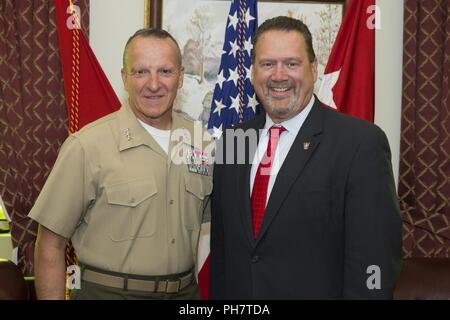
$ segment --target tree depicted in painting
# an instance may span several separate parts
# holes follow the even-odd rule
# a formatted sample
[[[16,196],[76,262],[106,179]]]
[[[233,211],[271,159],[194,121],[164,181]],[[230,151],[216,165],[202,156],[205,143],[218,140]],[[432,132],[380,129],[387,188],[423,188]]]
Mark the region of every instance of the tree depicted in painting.
[[[337,35],[339,29],[340,23],[339,14],[340,16],[339,6],[335,5],[330,5],[326,5],[326,9],[319,12],[318,13],[320,20],[320,29],[315,32],[313,37],[315,40],[316,46],[316,50],[317,58],[320,64],[325,66],[327,64],[328,58]]]
[[[197,7],[195,10],[190,20],[190,23],[187,28],[191,35],[191,39],[187,41],[183,51],[185,68],[187,73],[200,76],[197,80],[199,84],[203,83],[205,79],[205,61],[208,53],[207,51],[211,44],[212,37],[209,31],[212,28],[213,20],[209,10],[205,7]]]

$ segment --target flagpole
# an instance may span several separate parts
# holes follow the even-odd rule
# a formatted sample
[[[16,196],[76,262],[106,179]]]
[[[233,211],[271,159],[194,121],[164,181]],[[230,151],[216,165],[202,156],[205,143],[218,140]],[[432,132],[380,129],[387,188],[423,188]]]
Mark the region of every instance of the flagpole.
[[[72,0],[69,0],[70,15],[73,17],[72,40],[72,56],[71,97],[71,106],[69,114],[69,135],[79,130],[79,123],[78,119],[79,111],[79,98],[80,60],[80,32],[81,24]],[[66,247],[66,268],[72,265],[77,265],[77,260],[74,248],[71,241],[68,241]],[[70,276],[66,271],[66,300],[70,300],[70,293],[71,291],[67,283]]]

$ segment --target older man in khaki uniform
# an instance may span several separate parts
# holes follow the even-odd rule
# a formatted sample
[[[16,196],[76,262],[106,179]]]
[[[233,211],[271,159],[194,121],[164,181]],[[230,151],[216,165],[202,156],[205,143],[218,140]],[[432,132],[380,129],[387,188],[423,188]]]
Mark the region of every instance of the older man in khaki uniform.
[[[159,29],[142,29],[130,38],[125,48],[122,76],[129,98],[120,110],[94,122],[69,137],[64,144],[53,169],[29,216],[40,224],[35,254],[36,258],[35,274],[38,299],[63,299],[65,290],[65,269],[64,256],[66,239],[72,239],[81,268],[81,289],[71,291],[73,299],[184,299],[199,298],[199,291],[193,272],[201,223],[209,219],[208,202],[212,187],[212,140],[201,130],[201,124],[196,125],[172,111],[173,102],[183,82],[184,71],[182,66],[180,49],[171,35]]]

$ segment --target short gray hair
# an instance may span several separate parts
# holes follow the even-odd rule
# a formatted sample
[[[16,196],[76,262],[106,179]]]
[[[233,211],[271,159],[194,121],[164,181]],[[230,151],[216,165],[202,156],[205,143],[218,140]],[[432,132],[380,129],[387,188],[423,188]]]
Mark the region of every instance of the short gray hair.
[[[175,39],[170,33],[162,29],[156,28],[144,28],[135,32],[128,40],[125,46],[123,54],[123,66],[126,70],[126,55],[131,41],[137,37],[149,38],[168,39],[172,40],[173,42],[176,46],[179,63],[181,66],[182,62],[182,56],[180,48],[177,41]]]

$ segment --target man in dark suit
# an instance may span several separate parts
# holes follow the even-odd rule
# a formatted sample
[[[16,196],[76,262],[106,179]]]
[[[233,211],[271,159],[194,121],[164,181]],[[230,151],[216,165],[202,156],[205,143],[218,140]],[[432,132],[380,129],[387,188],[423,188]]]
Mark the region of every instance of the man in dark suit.
[[[313,94],[314,83],[317,78],[317,63],[309,30],[301,21],[286,17],[277,17],[263,23],[255,34],[252,77],[255,90],[265,110],[263,114],[231,131],[225,133],[217,151],[212,202],[211,255],[211,299],[391,299],[401,266],[401,221],[390,161],[390,150],[386,136],[378,126],[337,112],[326,107]]]

